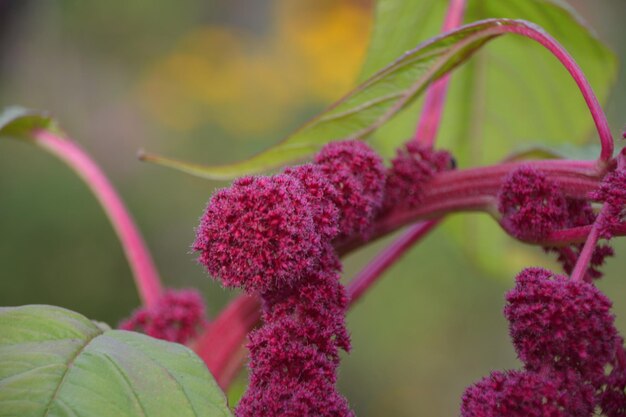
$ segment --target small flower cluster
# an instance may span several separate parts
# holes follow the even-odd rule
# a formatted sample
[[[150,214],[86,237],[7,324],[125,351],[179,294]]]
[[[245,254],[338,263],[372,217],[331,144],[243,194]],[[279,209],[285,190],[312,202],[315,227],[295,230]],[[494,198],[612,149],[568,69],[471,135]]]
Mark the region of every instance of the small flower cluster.
[[[138,331],[159,339],[185,344],[194,338],[206,323],[204,303],[200,294],[195,289],[175,290],[167,290],[153,307],[142,307],[134,311],[130,317],[120,323],[119,328],[123,330]]]
[[[436,151],[415,141],[408,141],[404,148],[398,149],[396,157],[392,161],[392,166],[387,176],[385,198],[385,210],[409,208],[416,208],[422,201],[421,187],[434,175],[439,172],[455,168],[455,161],[449,152],[442,150]]]
[[[590,417],[598,405],[612,417],[619,415],[609,413],[609,408],[624,408],[626,397],[618,395],[616,387],[622,382],[617,376],[607,379],[604,368],[615,365],[621,340],[614,326],[614,318],[610,311],[611,301],[592,284],[581,280],[573,280],[540,268],[528,268],[517,275],[515,288],[506,295],[505,315],[509,322],[511,337],[517,353],[524,364],[524,371],[496,372],[467,389],[462,400],[462,417],[530,416],[561,416]]]
[[[353,415],[345,399],[336,390],[336,374],[339,363],[339,350],[350,350],[350,338],[344,323],[348,300],[345,288],[339,283],[341,264],[332,244],[334,240],[355,236],[367,238],[369,228],[376,216],[383,212],[383,202],[386,194],[410,204],[419,194],[418,187],[436,172],[450,166],[450,159],[447,153],[410,148],[399,156],[390,170],[386,170],[380,157],[362,141],[345,141],[328,144],[315,157],[313,163],[285,169],[283,173],[268,177],[245,177],[216,193],[209,203],[201,221],[193,248],[200,253],[199,260],[224,286],[241,288],[250,293],[258,293],[263,301],[263,326],[249,335],[250,364],[250,384],[236,410],[237,417],[310,416],[328,416],[341,417]]]
[[[591,225],[595,221],[596,216],[589,202],[585,200],[566,197],[556,183],[544,173],[531,167],[521,167],[511,173],[503,182],[498,197],[498,208],[502,216],[501,223],[504,229],[518,239],[541,243],[551,233],[564,229]],[[557,259],[562,265],[564,270],[567,274],[571,273],[584,244],[572,244],[565,246],[544,246],[545,252],[557,253]],[[603,264],[606,257],[614,255],[611,247],[607,245],[597,245],[587,273],[588,278],[599,278],[603,275],[597,268]]]
[[[500,190],[498,198],[498,208],[502,216],[502,226],[515,237],[522,239],[540,240],[546,236],[552,231],[562,228],[565,224],[568,213],[566,200],[555,183],[550,180],[545,174],[530,167],[521,167],[510,174],[505,180]]]

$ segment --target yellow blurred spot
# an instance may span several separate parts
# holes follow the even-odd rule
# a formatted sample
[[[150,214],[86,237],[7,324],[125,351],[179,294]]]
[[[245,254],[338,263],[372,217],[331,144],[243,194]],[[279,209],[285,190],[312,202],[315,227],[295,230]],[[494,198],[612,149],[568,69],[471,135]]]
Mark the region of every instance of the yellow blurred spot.
[[[205,125],[213,125],[233,135],[243,137],[270,132],[310,105],[328,104],[349,91],[355,80],[363,58],[369,33],[370,11],[360,0],[273,0],[274,23],[271,31],[265,36],[257,38],[230,27],[203,27],[194,30],[181,39],[176,48],[149,68],[138,89],[139,100],[146,112],[158,122],[170,128],[182,131],[192,130]]]

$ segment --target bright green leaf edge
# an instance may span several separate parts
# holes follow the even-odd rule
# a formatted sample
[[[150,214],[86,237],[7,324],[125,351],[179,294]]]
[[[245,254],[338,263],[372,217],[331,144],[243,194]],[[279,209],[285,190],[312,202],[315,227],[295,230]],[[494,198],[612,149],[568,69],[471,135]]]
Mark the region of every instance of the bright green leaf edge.
[[[58,307],[42,305],[0,308],[0,417],[71,417],[84,416],[113,417],[232,417],[224,395],[202,361],[190,350],[182,345],[159,340],[137,333],[118,330],[108,330],[77,313]]]
[[[466,61],[478,50],[489,41],[502,35],[491,33],[490,29],[505,25],[536,26],[529,22],[509,19],[488,19],[471,24],[424,42],[375,74],[349,94],[303,126],[301,129],[276,146],[249,159],[231,164],[212,166],[194,164],[150,154],[140,154],[140,159],[180,170],[199,177],[216,180],[227,180],[243,175],[261,173],[297,161],[305,159],[325,144],[333,141],[365,138],[389,120],[401,110],[409,105],[435,81]]]

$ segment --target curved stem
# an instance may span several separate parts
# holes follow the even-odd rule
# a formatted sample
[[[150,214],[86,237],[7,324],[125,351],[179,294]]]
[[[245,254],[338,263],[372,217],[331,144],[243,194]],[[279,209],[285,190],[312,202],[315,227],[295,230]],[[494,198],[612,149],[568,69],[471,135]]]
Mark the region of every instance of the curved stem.
[[[240,295],[229,304],[214,321],[209,324],[205,331],[195,341],[193,349],[199,357],[203,360],[222,389],[227,389],[239,370],[245,358],[237,354],[244,347],[244,343],[248,333],[258,324],[261,318],[260,308],[261,304],[260,299],[255,296]]]
[[[500,33],[513,33],[521,35],[536,41],[549,50],[564,66],[570,74],[578,86],[590,111],[597,129],[601,145],[601,153],[599,158],[600,162],[606,164],[611,159],[613,152],[613,139],[607,119],[594,92],[584,74],[582,70],[571,56],[556,40],[539,28],[532,29],[527,26],[523,26],[507,25],[500,28]]]
[[[435,141],[440,124],[444,106],[450,75],[447,74],[434,83],[429,89],[425,98],[423,108],[413,140],[432,148]],[[462,23],[466,0],[450,0],[445,20],[442,29],[443,33],[453,29]]]
[[[135,223],[117,192],[100,168],[79,145],[69,139],[60,137],[46,130],[35,130],[33,134],[34,141],[43,148],[62,160],[80,176],[93,193],[103,208],[121,242],[124,252],[129,263],[142,301],[147,307],[156,303],[162,292],[162,288],[157,270],[145,243]]]

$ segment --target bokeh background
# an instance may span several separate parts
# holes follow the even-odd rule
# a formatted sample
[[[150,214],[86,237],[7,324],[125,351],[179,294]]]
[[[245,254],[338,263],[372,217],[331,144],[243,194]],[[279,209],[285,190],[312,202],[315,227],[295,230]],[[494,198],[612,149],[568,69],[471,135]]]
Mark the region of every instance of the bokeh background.
[[[14,104],[51,111],[70,135],[88,150],[113,180],[139,224],[168,287],[198,287],[205,296],[211,316],[217,313],[235,293],[223,290],[206,276],[189,252],[195,225],[213,189],[226,184],[205,181],[136,160],[139,148],[198,162],[213,163],[238,160],[271,145],[354,86],[371,29],[372,0],[167,0],[149,1],[0,0],[0,107]],[[457,414],[463,388],[492,370],[518,367],[501,312],[504,292],[512,286],[513,274],[481,269],[445,231],[438,230],[415,248],[350,313],[348,319],[353,338],[353,352],[342,362],[340,386],[359,416],[448,416]],[[59,161],[27,144],[2,140],[0,144],[0,306],[39,303],[60,305],[114,325],[139,304],[130,273],[115,235],[99,207],[83,183]],[[626,55],[626,5],[623,0],[571,1],[573,5],[624,62]],[[601,287],[613,298],[619,327],[626,331],[626,244],[617,243],[618,257],[609,261]],[[622,70],[606,108],[615,133],[626,123],[626,72]],[[380,242],[348,258],[344,278],[349,279],[385,242]],[[554,266],[538,249],[528,249],[533,263]],[[229,394],[234,402],[246,386],[243,374]]]

